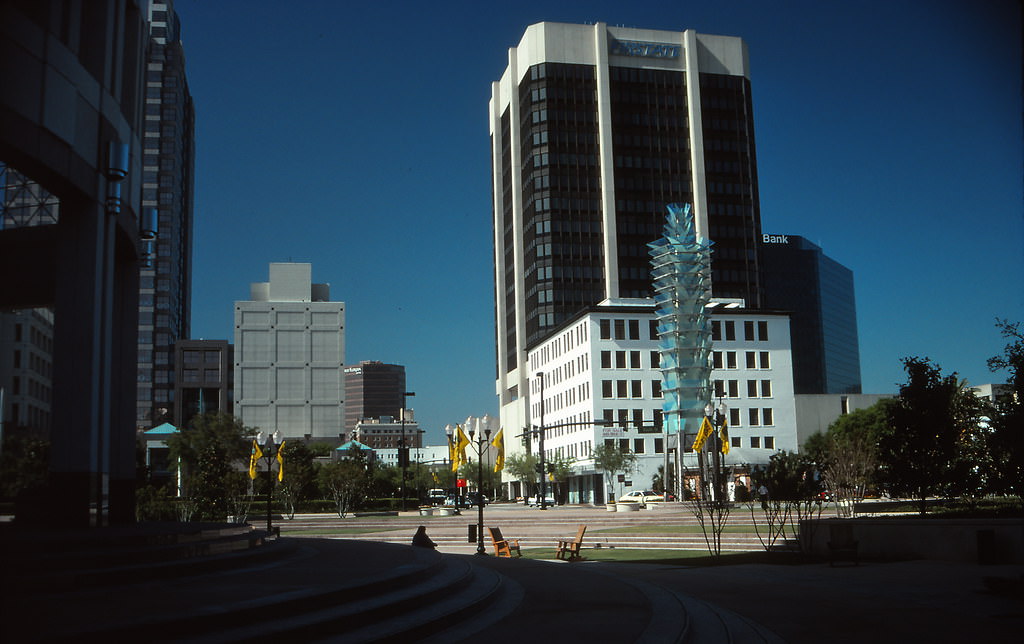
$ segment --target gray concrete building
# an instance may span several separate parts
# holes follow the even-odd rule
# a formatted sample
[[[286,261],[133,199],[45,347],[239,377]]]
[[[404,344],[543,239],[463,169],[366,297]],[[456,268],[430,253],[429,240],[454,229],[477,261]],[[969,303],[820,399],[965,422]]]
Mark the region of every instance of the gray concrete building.
[[[235,414],[247,425],[269,432],[279,431],[284,438],[308,437],[336,439],[343,431],[344,411],[345,307],[343,302],[331,301],[329,284],[312,284],[312,265],[307,263],[271,263],[269,269],[269,282],[252,283],[250,300],[236,302],[234,311],[235,381]]]

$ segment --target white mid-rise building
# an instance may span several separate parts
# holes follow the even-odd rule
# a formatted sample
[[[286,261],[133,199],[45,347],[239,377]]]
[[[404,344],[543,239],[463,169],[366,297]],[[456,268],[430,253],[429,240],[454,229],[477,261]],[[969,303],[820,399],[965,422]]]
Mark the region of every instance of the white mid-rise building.
[[[638,455],[638,470],[627,477],[621,491],[649,488],[659,466],[666,466],[684,481],[696,474],[697,454],[689,450],[698,427],[685,427],[682,453],[676,458],[676,436],[662,433],[662,376],[653,301],[644,299],[606,301],[583,312],[553,336],[529,352],[529,424],[534,428],[547,427],[544,438],[545,454],[574,458],[573,475],[568,482],[568,502],[602,503],[607,497],[605,475],[594,467],[592,453],[595,445],[613,442]],[[717,306],[712,314],[713,368],[711,379],[715,402],[728,404],[730,453],[723,458],[737,479],[744,480],[750,465],[765,464],[775,451],[798,449],[788,314]],[[530,451],[537,452],[540,441],[533,440]],[[609,426],[588,424],[595,420],[605,421]],[[621,494],[617,483],[613,494]]]
[[[251,300],[235,302],[235,412],[245,425],[257,427],[264,431],[279,431],[283,437],[337,438],[343,430],[344,412],[345,304],[330,300],[328,284],[312,284],[309,263],[271,263],[269,269],[270,281],[251,284]]]

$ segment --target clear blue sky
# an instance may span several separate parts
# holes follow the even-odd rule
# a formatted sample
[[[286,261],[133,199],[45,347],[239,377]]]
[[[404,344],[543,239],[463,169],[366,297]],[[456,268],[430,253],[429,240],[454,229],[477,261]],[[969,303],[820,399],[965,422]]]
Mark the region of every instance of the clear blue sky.
[[[855,273],[864,392],[891,393],[904,378],[899,358],[924,355],[975,384],[1000,380],[984,364],[1005,345],[993,326],[996,316],[1024,321],[1024,247],[1020,11],[1016,0],[624,2],[371,2],[239,0],[177,0],[197,117],[193,337],[233,339],[232,303],[247,298],[250,282],[266,281],[270,261],[312,262],[314,281],[331,283],[331,298],[347,302],[347,362],[378,360],[405,365],[415,410],[431,442],[439,442],[443,425],[495,411],[490,179],[487,109],[491,82],[498,79],[527,25],[540,21],[591,22],[740,36],[750,51],[763,231],[803,235]]]

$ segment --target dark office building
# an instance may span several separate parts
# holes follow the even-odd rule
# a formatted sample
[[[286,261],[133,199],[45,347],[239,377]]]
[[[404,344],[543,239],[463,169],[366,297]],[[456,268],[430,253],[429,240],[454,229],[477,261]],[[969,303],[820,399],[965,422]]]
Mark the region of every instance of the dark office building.
[[[211,412],[233,413],[233,346],[225,340],[180,340],[176,343],[175,374],[174,416],[181,426],[187,425],[196,415]]]
[[[766,307],[791,311],[791,331],[795,394],[861,394],[861,381],[853,272],[826,256],[818,246],[799,236],[765,234],[761,251]]]
[[[5,194],[0,224],[0,273],[6,277],[0,292],[0,309],[50,309],[54,312],[51,351],[52,390],[45,394],[51,401],[49,477],[45,489],[32,491],[35,502],[14,507],[17,522],[57,522],[65,528],[134,522],[135,460],[135,411],[141,212],[143,107],[148,29],[144,3],[136,0],[70,0],[63,2],[37,2],[0,0],[0,165],[5,193],[13,186],[37,202],[22,214],[7,211],[12,201]],[[60,507],[55,516],[41,509]]]
[[[504,409],[525,394],[527,352],[579,312],[604,300],[653,296],[647,243],[661,236],[669,202],[692,203],[698,234],[715,242],[712,264],[713,296],[720,298],[742,298],[751,309],[761,306],[759,267],[760,219],[750,80],[746,46],[739,38],[683,32],[541,22],[528,27],[518,46],[509,50],[508,65],[500,80],[493,83],[490,107],[495,258],[498,383],[503,422],[520,425],[526,415]]]
[[[174,361],[175,342],[190,335],[190,310],[192,262],[194,135],[194,109],[185,74],[185,60],[178,17],[169,1],[150,3],[144,114],[142,208],[157,208],[159,235],[150,264],[141,269],[139,293],[138,387],[137,394],[136,427],[146,429],[166,421],[179,425],[189,420],[176,415],[170,416],[160,411],[179,409],[174,399]]]
[[[365,418],[379,419],[383,417],[400,418],[403,406],[406,383],[405,368],[401,365],[387,364],[377,361],[362,361],[356,366],[347,366],[344,371],[345,387],[345,432],[347,437],[351,436],[358,422]]]

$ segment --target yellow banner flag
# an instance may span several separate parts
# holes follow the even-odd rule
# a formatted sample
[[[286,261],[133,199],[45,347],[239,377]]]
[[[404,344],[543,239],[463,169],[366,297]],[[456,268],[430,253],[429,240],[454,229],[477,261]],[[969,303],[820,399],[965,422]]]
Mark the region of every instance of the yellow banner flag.
[[[283,480],[283,463],[284,461],[283,454],[286,441],[282,441],[279,447],[277,452],[276,459],[279,465],[278,475],[277,477],[279,482]]]
[[[253,440],[249,468],[249,475],[251,479],[255,479],[257,476],[257,468],[258,460],[264,455],[256,440]]]
[[[713,434],[713,428],[708,418],[705,416],[702,422],[692,447],[692,450],[697,451],[701,450],[707,438]]]
[[[722,426],[720,430],[721,446],[721,450],[722,454],[728,454],[730,450],[729,438],[728,431],[728,425],[727,421],[723,418]]]
[[[455,443],[456,437],[449,437],[448,446],[449,460],[451,464],[451,471],[456,472],[459,466],[456,449]]]
[[[463,430],[463,426],[457,426],[456,465],[453,467],[456,471],[458,467],[469,462],[466,452],[466,448],[471,442]]]
[[[494,472],[499,472],[503,470],[505,459],[505,451],[503,437],[503,429],[499,429],[498,433],[490,443],[496,448],[497,452],[494,465]]]

